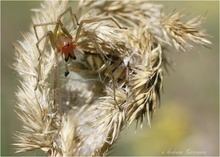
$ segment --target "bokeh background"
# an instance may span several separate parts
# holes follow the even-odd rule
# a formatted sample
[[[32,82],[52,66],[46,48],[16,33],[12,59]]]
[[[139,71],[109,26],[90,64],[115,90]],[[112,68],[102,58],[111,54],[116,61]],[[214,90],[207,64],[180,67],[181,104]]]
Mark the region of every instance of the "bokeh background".
[[[184,19],[186,20],[199,15],[204,15],[207,11],[207,21],[201,26],[207,30],[211,37],[209,39],[214,44],[209,48],[205,48],[197,46],[189,52],[183,53],[170,52],[168,55],[173,62],[172,68],[164,75],[164,91],[161,95],[161,106],[157,111],[157,115],[150,129],[146,122],[142,130],[138,128],[135,132],[135,125],[122,132],[120,138],[111,150],[110,155],[137,156],[219,156],[219,1],[177,1],[156,1],[152,3],[164,4],[164,12],[169,13],[175,9],[178,11],[184,8],[189,8],[184,12],[190,14]],[[1,1],[1,155],[4,156],[45,155],[40,151],[36,151],[27,153],[15,154],[12,144],[13,142],[13,133],[21,129],[21,124],[17,119],[14,111],[16,102],[15,92],[19,83],[17,79],[17,73],[11,69],[14,59],[14,51],[11,44],[22,39],[21,32],[25,32],[29,30],[31,25],[31,18],[32,14],[30,9],[40,7],[40,1],[25,1],[21,2],[17,1]]]

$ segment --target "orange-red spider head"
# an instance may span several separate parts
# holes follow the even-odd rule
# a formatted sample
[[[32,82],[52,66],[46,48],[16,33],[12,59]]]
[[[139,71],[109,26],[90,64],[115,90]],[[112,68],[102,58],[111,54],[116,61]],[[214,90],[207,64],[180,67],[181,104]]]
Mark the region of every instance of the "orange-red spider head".
[[[67,62],[70,56],[72,59],[76,59],[76,57],[74,53],[74,51],[76,47],[76,43],[73,41],[72,40],[72,39],[66,36],[59,36],[57,40],[56,41],[56,45],[58,49],[59,53],[60,51],[61,53],[64,57],[65,61]]]

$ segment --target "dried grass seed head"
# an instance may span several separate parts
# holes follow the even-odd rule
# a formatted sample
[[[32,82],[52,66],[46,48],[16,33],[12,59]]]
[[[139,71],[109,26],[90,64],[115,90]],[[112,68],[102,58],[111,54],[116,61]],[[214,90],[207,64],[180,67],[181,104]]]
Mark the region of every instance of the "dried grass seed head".
[[[17,92],[18,100],[18,115],[24,125],[24,131],[17,134],[17,146],[19,152],[41,148],[50,156],[98,155],[105,155],[111,146],[116,140],[122,129],[136,120],[141,122],[141,128],[143,124],[144,115],[150,124],[151,117],[155,112],[157,104],[159,99],[163,81],[162,65],[164,64],[164,51],[167,46],[171,45],[173,39],[178,51],[178,44],[185,47],[188,40],[200,44],[205,45],[211,43],[205,39],[206,35],[204,32],[198,29],[200,22],[199,18],[194,19],[186,23],[180,22],[182,16],[177,14],[165,16],[160,12],[162,5],[151,4],[145,1],[101,1],[79,1],[79,23],[86,19],[90,22],[85,22],[81,28],[78,40],[78,51],[84,51],[88,58],[94,58],[85,63],[80,60],[75,61],[71,60],[68,62],[71,72],[67,79],[60,76],[59,72],[64,67],[60,67],[61,57],[54,50],[49,42],[39,66],[38,60],[39,54],[35,45],[37,41],[33,30],[25,36],[25,40],[15,45],[17,54],[16,58],[15,69],[19,72],[21,79],[21,86]],[[34,23],[40,23],[56,22],[58,18],[67,8],[68,1],[56,1],[54,2],[44,1],[40,9],[35,9]],[[37,28],[38,35],[42,36],[51,29],[53,31],[56,25],[46,25],[41,27]],[[79,27],[73,24],[66,26],[68,31],[75,38]],[[95,76],[91,75],[96,69],[93,61],[98,61],[98,67],[103,66],[107,67],[105,70],[97,72]],[[110,17],[116,20],[119,25],[127,27],[127,29],[121,29],[112,19],[104,20],[95,20],[98,18],[105,18]],[[33,90],[39,75],[41,89]],[[77,72],[74,65],[83,63],[87,65],[80,67]],[[82,70],[86,70],[92,73],[83,74],[79,74]],[[65,20],[66,16],[62,16],[61,21],[66,25]],[[42,41],[40,45],[41,49],[45,47]],[[87,11],[83,12],[84,7],[88,7]],[[97,89],[98,85],[102,88]]]

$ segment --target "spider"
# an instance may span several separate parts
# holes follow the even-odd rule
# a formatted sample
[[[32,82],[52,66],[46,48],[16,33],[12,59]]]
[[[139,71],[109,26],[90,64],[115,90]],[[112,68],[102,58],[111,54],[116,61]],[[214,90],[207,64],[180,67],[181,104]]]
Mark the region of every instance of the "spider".
[[[82,20],[79,24],[77,19],[76,14],[72,13],[72,10],[70,6],[69,8],[59,15],[56,22],[52,22],[39,24],[34,24],[33,26],[36,37],[38,41],[37,40],[36,46],[39,52],[39,56],[38,60],[40,60],[42,55],[43,54],[45,50],[45,45],[43,49],[44,50],[40,50],[39,45],[46,37],[46,43],[49,39],[51,44],[51,45],[55,52],[60,53],[61,53],[62,56],[65,62],[64,62],[66,69],[65,73],[64,74],[66,78],[69,74],[69,70],[66,62],[70,59],[68,58],[76,59],[75,53],[74,52],[78,47],[77,41],[78,41],[81,30],[82,30],[83,24],[108,20],[114,22],[120,29],[124,29],[111,17],[98,18]],[[73,38],[71,34],[68,31],[62,22],[61,19],[66,13],[70,13],[71,19],[75,26],[74,19],[78,26],[75,38]],[[40,26],[47,26],[49,25],[55,25],[55,27],[53,31],[50,30],[44,34],[41,38],[38,37],[37,30],[36,28]],[[83,56],[85,56],[84,52],[79,50],[79,52],[81,52]],[[39,82],[39,77],[38,80]]]
[[[36,46],[38,50],[39,54],[39,65],[38,70],[40,70],[40,63],[41,57],[45,50],[45,45],[44,46],[42,50],[40,49],[39,44],[46,38],[45,44],[50,40],[50,43],[54,51],[61,54],[64,61],[65,69],[64,77],[65,76],[66,78],[69,74],[69,69],[67,63],[69,59],[70,58],[74,60],[76,59],[76,56],[74,51],[77,50],[83,55],[83,57],[82,61],[86,62],[88,66],[92,67],[92,70],[88,70],[75,68],[72,65],[71,71],[86,73],[95,74],[99,74],[107,69],[109,74],[113,81],[114,90],[115,90],[115,82],[115,78],[120,78],[121,74],[125,72],[124,71],[123,68],[117,68],[121,62],[119,60],[113,63],[106,58],[106,56],[102,54],[93,54],[89,52],[85,52],[80,50],[78,44],[78,40],[82,29],[84,24],[89,23],[105,21],[111,21],[117,25],[120,29],[127,29],[124,27],[122,27],[111,17],[96,18],[83,20],[79,23],[77,19],[76,14],[73,13],[71,7],[67,8],[62,14],[59,15],[56,22],[43,23],[39,24],[34,24],[33,26],[36,37],[38,41],[37,40]],[[78,26],[75,37],[74,37],[70,34],[61,20],[62,17],[69,12],[73,25],[77,24]],[[51,30],[47,31],[40,39],[38,36],[37,31],[37,27],[43,26],[47,26],[49,25],[54,25],[55,27],[53,31]],[[40,80],[38,75],[38,80],[37,85],[35,89],[37,89],[38,84]],[[114,100],[115,98],[115,91],[114,92]],[[96,45],[98,44],[95,41]],[[115,99],[116,103],[118,102]],[[101,52],[101,50],[98,51]],[[98,47],[97,45],[96,48]]]

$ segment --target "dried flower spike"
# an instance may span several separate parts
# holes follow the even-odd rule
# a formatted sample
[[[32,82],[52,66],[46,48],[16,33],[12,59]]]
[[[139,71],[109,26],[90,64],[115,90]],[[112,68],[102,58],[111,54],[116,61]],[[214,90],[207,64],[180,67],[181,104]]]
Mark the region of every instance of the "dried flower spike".
[[[142,128],[145,115],[149,125],[155,113],[159,101],[163,83],[163,67],[168,63],[164,51],[170,49],[172,45],[178,50],[184,50],[190,46],[189,41],[205,46],[211,44],[206,38],[206,32],[198,28],[205,17],[198,17],[185,23],[181,21],[182,12],[172,13],[166,16],[161,11],[162,5],[152,4],[142,0],[135,1],[131,0],[123,1],[87,1],[81,0],[78,5],[78,12],[73,13],[68,1],[44,1],[39,9],[35,9],[35,15],[33,19],[33,28],[27,33],[23,34],[24,40],[15,44],[16,60],[14,67],[19,74],[21,84],[18,88],[17,94],[18,102],[16,106],[16,112],[23,125],[23,130],[15,134],[17,152],[24,152],[39,149],[43,150],[48,156],[97,156],[106,155],[111,146],[115,143],[122,129],[126,128],[135,121],[139,121]]]

